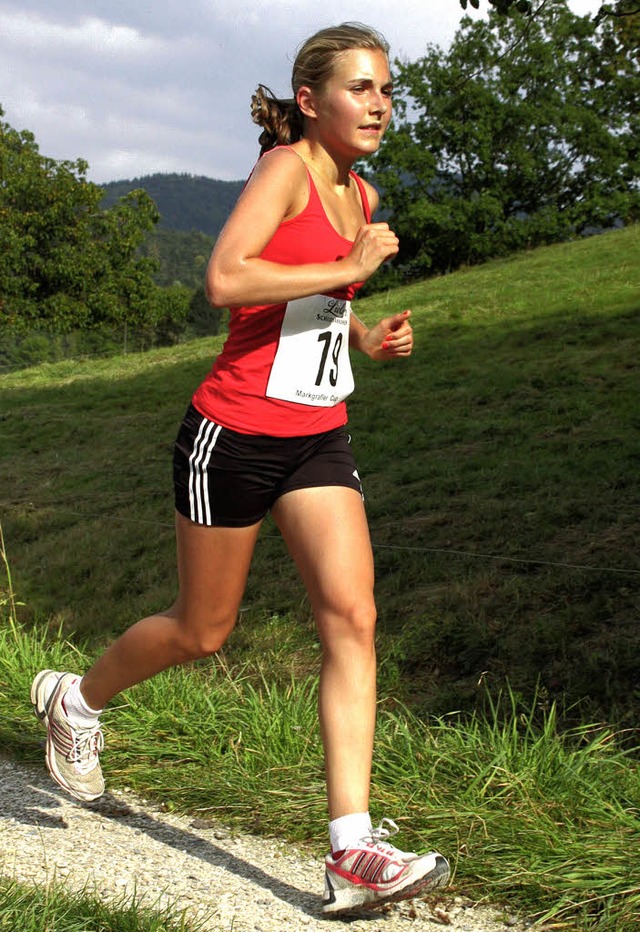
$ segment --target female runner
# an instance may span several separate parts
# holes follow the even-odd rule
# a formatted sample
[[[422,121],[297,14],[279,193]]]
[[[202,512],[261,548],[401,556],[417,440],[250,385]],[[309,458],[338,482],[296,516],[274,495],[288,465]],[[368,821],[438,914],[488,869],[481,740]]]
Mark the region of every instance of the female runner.
[[[235,624],[261,522],[270,511],[306,586],[323,649],[319,696],[319,714],[325,761],[331,850],[326,859],[323,911],[336,915],[406,898],[448,881],[448,862],[436,852],[419,856],[398,850],[386,840],[398,827],[388,818],[374,829],[368,813],[376,701],[375,618],[373,559],[360,481],[349,443],[345,399],[353,389],[349,347],[379,361],[409,357],[413,340],[408,309],[388,317],[369,329],[351,311],[350,302],[359,286],[398,251],[398,240],[387,224],[370,221],[379,201],[375,189],[352,172],[354,161],[375,152],[390,121],[392,88],[386,40],[371,28],[350,23],[320,31],[303,43],[292,69],[293,101],[277,100],[261,85],[253,99],[253,120],[263,127],[261,156],[214,248],[205,277],[210,304],[231,307],[229,336],[211,371],[194,394],[175,443],[174,468],[179,595],[170,609],[139,621],[112,644],[84,676],[43,670],[32,683],[31,698],[37,715],[48,728],[47,763],[54,780],[79,800],[94,800],[105,790],[98,757],[103,742],[98,714],[117,693],[169,667],[211,655],[222,647]]]

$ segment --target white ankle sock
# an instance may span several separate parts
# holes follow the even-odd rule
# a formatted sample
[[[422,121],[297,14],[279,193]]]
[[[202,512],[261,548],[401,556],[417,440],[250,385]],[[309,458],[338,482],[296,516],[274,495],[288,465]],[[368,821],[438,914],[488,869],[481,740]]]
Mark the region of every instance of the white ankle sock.
[[[79,677],[68,689],[63,698],[63,705],[68,717],[76,724],[85,727],[89,727],[97,723],[102,710],[95,710],[88,706],[80,690],[81,679]]]
[[[368,812],[350,814],[337,818],[329,823],[330,844],[332,852],[342,851],[370,833],[372,829],[372,823]]]

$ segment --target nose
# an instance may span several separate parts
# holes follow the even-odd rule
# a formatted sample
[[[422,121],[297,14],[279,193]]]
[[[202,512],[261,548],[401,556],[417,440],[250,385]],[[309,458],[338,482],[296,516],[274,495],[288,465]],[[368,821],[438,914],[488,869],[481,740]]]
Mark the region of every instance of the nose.
[[[373,95],[370,105],[370,108],[373,113],[378,113],[383,116],[389,109],[389,99],[379,93]]]

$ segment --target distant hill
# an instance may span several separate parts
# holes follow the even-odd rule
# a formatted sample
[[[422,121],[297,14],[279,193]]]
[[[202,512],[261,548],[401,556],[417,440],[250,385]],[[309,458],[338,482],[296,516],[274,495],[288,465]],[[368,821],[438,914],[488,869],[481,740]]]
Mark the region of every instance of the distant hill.
[[[157,228],[148,234],[140,249],[140,254],[155,259],[159,266],[153,277],[156,285],[166,286],[178,283],[190,288],[201,288],[203,284],[204,270],[215,241],[213,237],[198,231],[187,231]]]
[[[142,188],[152,197],[162,215],[158,227],[186,232],[197,231],[211,237],[217,236],[230,213],[243,186],[243,181],[224,181],[186,174],[157,174],[126,180],[115,181],[102,185],[105,192],[104,207],[112,206],[121,197],[133,190]]]

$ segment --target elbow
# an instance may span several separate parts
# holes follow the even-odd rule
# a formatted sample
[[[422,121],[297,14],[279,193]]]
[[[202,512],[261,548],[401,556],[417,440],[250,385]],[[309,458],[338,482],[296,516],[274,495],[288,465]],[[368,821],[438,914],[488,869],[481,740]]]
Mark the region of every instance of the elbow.
[[[204,289],[206,298],[209,304],[213,307],[224,307],[228,305],[227,295],[229,290],[225,288],[224,276],[208,270],[205,281]]]
[[[244,267],[242,263],[229,266],[214,260],[209,263],[206,273],[204,289],[207,300],[212,307],[230,307],[243,303],[240,285],[242,271]]]

